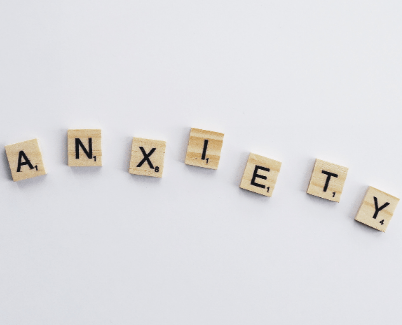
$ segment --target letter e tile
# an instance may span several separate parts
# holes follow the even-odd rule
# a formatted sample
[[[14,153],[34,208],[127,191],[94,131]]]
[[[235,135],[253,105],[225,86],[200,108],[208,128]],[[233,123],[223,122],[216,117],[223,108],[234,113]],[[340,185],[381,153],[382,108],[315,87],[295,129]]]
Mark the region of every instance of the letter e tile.
[[[266,196],[271,197],[273,193],[277,178],[281,168],[281,162],[261,156],[256,154],[250,153],[244,172],[243,176],[241,181],[240,188],[256,193]]]

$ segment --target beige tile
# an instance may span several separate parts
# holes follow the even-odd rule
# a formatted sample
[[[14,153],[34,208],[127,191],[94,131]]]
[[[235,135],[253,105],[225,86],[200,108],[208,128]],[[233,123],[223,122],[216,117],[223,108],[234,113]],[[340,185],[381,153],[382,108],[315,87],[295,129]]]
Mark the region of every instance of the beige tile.
[[[355,220],[360,222],[368,226],[376,229],[380,231],[385,232],[387,228],[392,217],[396,207],[399,201],[399,199],[391,195],[377,189],[373,187],[369,187],[357,214]]]
[[[26,141],[10,145],[5,146],[6,153],[11,171],[12,177],[14,181],[18,181],[46,174],[42,158],[42,156],[37,139],[35,139]]]
[[[166,142],[164,141],[147,139],[137,138],[133,138],[129,171],[131,174],[148,176],[157,177],[161,178],[163,173],[164,165],[164,158],[166,147]]]
[[[185,163],[189,165],[212,169],[217,169],[219,164],[224,134],[216,132],[203,130],[195,128],[191,128]]]
[[[261,156],[256,154],[250,153],[240,185],[240,188],[253,192],[266,196],[271,197],[273,193],[277,178],[281,168],[281,162]]]
[[[316,159],[315,165],[312,174],[307,192],[308,194],[323,198],[332,201],[336,202],[340,202],[340,200],[348,170],[348,168],[344,167],[331,163]]]
[[[68,132],[68,166],[76,167],[87,166],[102,166],[101,134],[101,129],[69,129]]]

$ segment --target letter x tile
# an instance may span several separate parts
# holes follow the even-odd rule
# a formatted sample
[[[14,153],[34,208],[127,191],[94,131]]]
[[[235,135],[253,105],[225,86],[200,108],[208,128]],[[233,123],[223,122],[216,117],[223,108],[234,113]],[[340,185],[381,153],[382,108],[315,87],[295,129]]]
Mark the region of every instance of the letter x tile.
[[[164,158],[166,147],[166,143],[165,141],[137,138],[133,138],[132,145],[131,158],[130,162],[129,173],[137,175],[151,176],[161,178],[163,173],[164,165]]]

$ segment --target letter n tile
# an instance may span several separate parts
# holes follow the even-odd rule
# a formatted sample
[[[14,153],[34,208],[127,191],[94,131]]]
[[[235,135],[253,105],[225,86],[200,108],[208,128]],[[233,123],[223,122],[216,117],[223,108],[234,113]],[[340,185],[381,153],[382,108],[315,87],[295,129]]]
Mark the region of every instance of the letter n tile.
[[[68,129],[68,166],[76,167],[93,166],[102,166],[101,132],[101,129]]]

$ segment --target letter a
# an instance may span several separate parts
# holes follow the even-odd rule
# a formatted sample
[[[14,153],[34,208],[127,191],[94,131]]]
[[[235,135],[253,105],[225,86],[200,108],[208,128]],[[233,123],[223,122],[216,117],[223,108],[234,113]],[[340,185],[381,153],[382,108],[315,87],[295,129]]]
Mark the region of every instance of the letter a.
[[[21,167],[24,165],[28,165],[28,166],[31,170],[35,168],[34,167],[24,152],[24,151],[21,150],[19,153],[18,161],[17,172],[21,172]],[[24,159],[24,162],[21,160]]]

